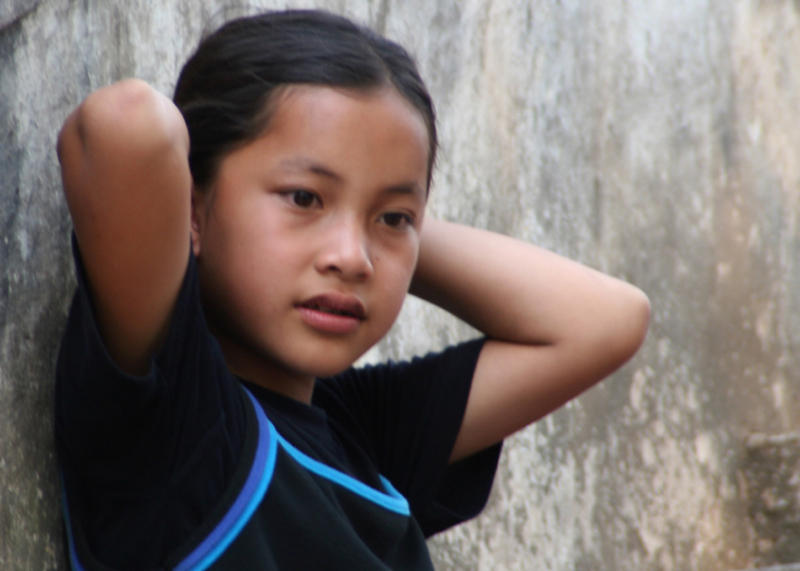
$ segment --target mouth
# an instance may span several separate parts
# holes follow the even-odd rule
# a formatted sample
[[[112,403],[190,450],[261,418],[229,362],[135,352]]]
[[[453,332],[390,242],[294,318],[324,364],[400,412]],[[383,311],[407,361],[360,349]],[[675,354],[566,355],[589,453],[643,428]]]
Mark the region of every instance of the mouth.
[[[300,308],[330,315],[345,317],[362,321],[365,319],[366,315],[365,309],[362,303],[356,297],[340,294],[323,294],[312,298],[298,304]]]

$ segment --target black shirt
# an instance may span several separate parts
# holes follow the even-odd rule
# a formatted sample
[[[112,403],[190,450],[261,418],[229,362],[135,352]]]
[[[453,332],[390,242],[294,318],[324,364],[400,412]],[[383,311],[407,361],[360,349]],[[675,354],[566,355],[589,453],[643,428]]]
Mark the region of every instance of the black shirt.
[[[191,256],[165,342],[153,359],[147,376],[135,377],[122,372],[110,358],[99,334],[78,251],[74,246],[78,285],[62,344],[57,371],[56,408],[56,435],[72,538],[77,557],[89,568],[143,569],[158,568],[204,528],[235,479],[247,434],[247,405],[237,379],[229,373],[218,345],[208,330],[200,303],[195,262]],[[460,424],[482,340],[475,340],[412,361],[350,369],[335,377],[317,381],[311,406],[243,382],[256,398],[279,435],[307,456],[378,489],[384,476],[409,502],[410,510],[426,536],[476,515],[487,501],[499,451],[498,445],[454,465],[447,464]],[[307,545],[313,549],[314,537],[307,537]]]

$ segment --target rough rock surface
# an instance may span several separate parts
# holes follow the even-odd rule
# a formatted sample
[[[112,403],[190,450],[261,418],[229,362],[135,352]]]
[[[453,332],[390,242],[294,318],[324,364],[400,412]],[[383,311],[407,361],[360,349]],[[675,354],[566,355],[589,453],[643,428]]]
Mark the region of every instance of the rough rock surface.
[[[800,254],[800,132],[794,119],[800,106],[800,4],[795,0],[652,0],[648,2],[564,0],[430,2],[426,0],[333,0],[310,3],[345,12],[413,48],[438,104],[443,147],[430,205],[433,214],[517,235],[634,282],[651,296],[654,320],[646,344],[633,361],[599,387],[508,441],[489,508],[480,518],[431,541],[438,569],[718,570],[790,563],[800,539],[796,521],[775,522],[783,506],[797,502],[795,472],[762,470],[771,463],[794,468],[799,445],[785,435],[800,430]],[[169,93],[180,65],[203,30],[224,18],[222,8],[250,4],[276,8],[285,2],[6,0],[0,3],[0,569],[63,569],[57,486],[51,438],[52,369],[73,280],[68,246],[69,222],[60,190],[54,140],[65,115],[91,90],[125,76],[140,76]],[[402,357],[472,335],[466,327],[412,299],[390,337],[367,358]],[[752,434],[762,435],[771,444],[754,447]]]

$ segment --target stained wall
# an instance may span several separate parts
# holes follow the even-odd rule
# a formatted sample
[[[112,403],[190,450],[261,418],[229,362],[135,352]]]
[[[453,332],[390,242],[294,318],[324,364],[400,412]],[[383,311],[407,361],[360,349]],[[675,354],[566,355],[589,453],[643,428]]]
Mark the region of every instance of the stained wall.
[[[800,4],[795,0],[652,0],[648,2],[563,0],[370,1],[268,2],[101,0],[4,0],[0,5],[0,569],[60,569],[62,548],[51,432],[52,370],[73,280],[68,247],[70,224],[60,189],[54,141],[65,115],[91,90],[123,77],[138,76],[169,93],[181,64],[203,30],[222,20],[222,7],[312,5],[338,10],[367,23],[413,49],[438,105],[443,146],[430,203],[431,214],[515,235],[634,282],[649,294],[653,307],[652,327],[642,351],[616,375],[507,442],[490,505],[480,518],[431,540],[438,569],[577,569],[581,570],[736,569],[800,560],[791,547],[799,534],[795,506],[800,397],[797,350],[800,340],[800,269],[798,233],[800,190],[800,133],[795,118],[800,107]],[[473,335],[472,331],[437,310],[411,298],[390,337],[368,355],[367,360],[403,357]]]

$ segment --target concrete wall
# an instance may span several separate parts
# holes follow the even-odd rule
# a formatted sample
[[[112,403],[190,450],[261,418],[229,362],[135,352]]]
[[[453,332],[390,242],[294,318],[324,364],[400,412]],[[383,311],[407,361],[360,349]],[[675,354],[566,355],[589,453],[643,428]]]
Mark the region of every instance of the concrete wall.
[[[800,105],[800,3],[796,0],[648,0],[462,0],[331,0],[314,3],[355,16],[414,49],[439,106],[443,147],[430,207],[436,215],[502,231],[540,244],[636,283],[650,295],[654,312],[649,338],[637,358],[607,381],[508,442],[489,507],[480,518],[431,541],[439,569],[577,569],[581,570],[738,569],[800,560],[797,469],[800,465],[800,386],[798,368],[800,337],[800,133],[795,118]],[[181,63],[221,7],[259,2],[107,0],[0,0],[0,569],[63,569],[49,409],[55,352],[73,282],[68,251],[69,222],[61,193],[53,142],[62,119],[90,90],[125,76],[141,76],[169,93]],[[392,335],[367,357],[403,356],[470,335],[465,327],[415,299],[410,301]]]

